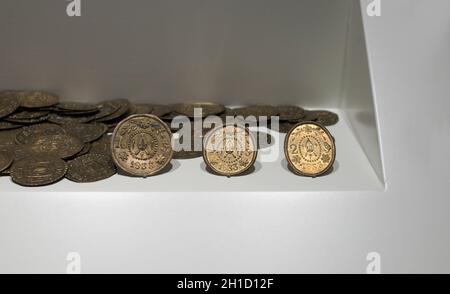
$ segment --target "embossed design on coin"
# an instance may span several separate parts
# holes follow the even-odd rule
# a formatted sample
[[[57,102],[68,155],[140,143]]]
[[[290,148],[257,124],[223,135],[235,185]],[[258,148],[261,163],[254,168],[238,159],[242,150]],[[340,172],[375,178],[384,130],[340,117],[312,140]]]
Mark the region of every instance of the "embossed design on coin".
[[[19,94],[20,100],[20,104],[22,107],[31,108],[39,108],[52,106],[58,103],[59,99],[56,95],[50,93],[38,91],[20,91]]]
[[[303,122],[292,128],[286,137],[284,146],[286,159],[294,172],[300,175],[314,177],[322,175],[332,168],[336,154],[336,150],[334,140],[328,130],[320,124],[312,122]]]
[[[219,175],[230,176],[238,175],[243,173],[253,166],[257,156],[257,147],[255,139],[247,129],[241,126],[235,125],[226,125],[217,128],[208,133],[204,140],[204,146],[203,155],[205,162],[210,169]]]
[[[8,150],[0,150],[0,172],[1,172],[7,169],[12,163],[14,159],[14,155]]]
[[[69,158],[80,152],[83,149],[84,145],[80,140],[74,137],[66,135],[46,135],[37,137],[29,144],[25,145],[24,147],[27,153],[34,154],[54,154],[58,156],[63,159]]]
[[[11,168],[10,173],[13,181],[19,185],[28,186],[42,186],[51,184],[63,178],[67,171],[67,165],[63,160],[52,156],[32,156],[14,162]]]
[[[42,123],[44,124],[39,124],[26,127],[20,129],[16,136],[16,142],[19,144],[28,144],[40,136],[49,135],[62,135],[66,134],[65,130],[58,125],[54,124],[46,123]]]
[[[68,162],[68,170],[66,176],[69,180],[80,183],[85,183],[94,182],[106,179],[112,176],[116,173],[116,168],[112,160],[109,156],[98,154],[86,154]]]
[[[80,124],[78,123],[69,123],[62,126],[66,130],[67,134],[71,135],[79,139],[84,143],[93,142],[101,137],[107,132],[108,128],[105,124],[99,123]]]
[[[119,124],[114,131],[112,138],[112,154],[115,164],[124,171],[132,175],[144,177],[150,176],[156,174],[169,164],[172,158],[173,154],[171,143],[171,132],[167,125],[157,117],[153,115],[142,114],[130,116]]]

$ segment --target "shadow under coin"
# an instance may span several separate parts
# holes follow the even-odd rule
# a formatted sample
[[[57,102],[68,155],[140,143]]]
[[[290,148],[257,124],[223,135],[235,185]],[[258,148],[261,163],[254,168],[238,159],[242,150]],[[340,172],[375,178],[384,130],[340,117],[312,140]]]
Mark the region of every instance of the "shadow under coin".
[[[178,169],[181,165],[179,161],[177,160],[172,160],[169,164],[156,174],[146,177],[138,176],[127,173],[128,172],[121,170],[123,169],[118,168],[117,174],[123,176],[135,178],[145,178],[162,175],[167,173],[172,172]]]
[[[244,172],[238,175],[230,176],[231,177],[239,177],[246,176],[251,174],[256,173],[261,170],[262,166],[260,162],[256,161],[254,165]],[[200,166],[202,171],[206,172],[210,174],[218,176],[226,177],[228,176],[221,175],[217,173],[213,170],[207,166],[205,162],[202,162]]]
[[[333,173],[337,172],[340,166],[338,161],[336,159],[332,167],[325,173],[321,175],[316,177],[311,177],[314,178],[318,178],[327,176]],[[289,164],[287,160],[284,158],[281,162],[282,167],[283,169],[296,175],[298,175],[294,170]],[[301,176],[300,174],[299,176]]]

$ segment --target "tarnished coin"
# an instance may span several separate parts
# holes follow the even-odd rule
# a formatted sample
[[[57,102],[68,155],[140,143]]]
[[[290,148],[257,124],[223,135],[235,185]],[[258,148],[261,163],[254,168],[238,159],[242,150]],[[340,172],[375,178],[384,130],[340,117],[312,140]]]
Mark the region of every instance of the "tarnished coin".
[[[315,122],[303,122],[294,127],[286,136],[284,148],[286,158],[290,166],[295,173],[303,176],[316,177],[322,175],[331,169],[334,163],[336,154],[336,149],[334,139],[326,128]]]
[[[317,117],[314,121],[319,123],[320,124],[325,126],[329,126],[337,124],[339,120],[339,118],[337,114],[329,111],[323,110],[318,110],[314,111]]]
[[[5,121],[0,121],[0,130],[8,130],[20,128],[23,126],[20,124],[13,123]]]
[[[106,116],[97,119],[97,121],[102,122],[107,122],[118,118],[123,116],[127,114],[127,113],[130,109],[131,104],[130,103],[127,99],[116,99],[108,102],[108,103],[111,107],[112,104],[112,108],[116,108],[117,110],[110,114]]]
[[[250,105],[252,106],[248,106],[240,108],[235,108],[231,110],[231,113],[235,116],[241,116],[245,118],[249,116],[253,116],[257,118],[264,117],[265,117],[269,120],[270,120],[272,116],[277,116],[279,112],[277,108],[273,106],[267,105]]]
[[[25,127],[20,129],[16,136],[16,143],[21,144],[28,144],[40,136],[49,135],[62,135],[66,134],[65,130],[61,127],[59,125],[47,123],[43,123]]]
[[[54,106],[57,108],[64,111],[75,112],[83,112],[83,113],[87,112],[98,111],[100,107],[96,104],[84,103],[69,101],[67,102],[61,102]]]
[[[111,157],[100,154],[86,154],[68,162],[68,170],[66,174],[66,178],[72,181],[80,183],[85,183],[94,182],[106,179],[112,176],[116,173],[116,168],[113,161]]]
[[[195,116],[195,112],[194,114],[195,109],[201,110],[201,116],[199,117],[207,117],[211,115],[217,115],[225,111],[225,106],[223,105],[211,102],[198,102],[194,103],[181,103],[174,105],[174,108],[175,112],[179,113],[182,115],[189,116],[187,117],[194,118]]]
[[[80,140],[74,137],[67,135],[46,135],[37,137],[28,144],[23,147],[27,150],[24,152],[28,152],[31,154],[39,154],[52,155],[57,156],[63,159],[69,158],[77,154],[83,149],[84,145]]]
[[[2,172],[8,168],[12,163],[14,159],[14,155],[11,151],[7,150],[1,150],[0,148],[0,172]]]
[[[226,176],[235,176],[243,173],[248,170],[253,166],[257,156],[257,144],[253,136],[245,127],[234,125],[226,125],[217,128],[208,133],[204,139],[204,144],[203,157],[206,164],[215,174]]]
[[[83,143],[87,143],[95,141],[101,137],[107,132],[108,128],[105,124],[99,123],[80,124],[78,123],[69,123],[62,126],[66,131],[66,133],[81,140]]]
[[[154,115],[160,118],[172,112],[172,107],[167,105],[151,104],[150,105],[152,106],[152,110],[150,114]]]
[[[95,116],[73,116],[65,115],[61,113],[57,114],[58,113],[51,113],[48,118],[48,122],[49,121],[53,123],[62,125],[72,123],[86,123],[90,122],[94,120]]]
[[[151,114],[153,108],[151,104],[135,104],[133,108],[133,114]]]
[[[74,156],[74,157],[78,157],[86,154],[90,152],[92,145],[89,143],[85,143],[81,151]]]
[[[144,115],[134,115],[127,118],[120,123],[114,131],[112,138],[112,154],[115,164],[130,175],[145,177],[153,175],[164,169],[170,162],[172,158],[173,152],[171,144],[171,132],[167,125],[156,116],[143,114]]]
[[[33,156],[18,160],[14,162],[10,170],[11,177],[14,182],[20,185],[33,187],[34,186],[42,186],[51,184],[56,182],[63,178],[67,171],[67,165],[63,160],[57,157],[56,156]]]
[[[30,121],[44,117],[48,115],[50,111],[30,110],[24,110],[17,112],[3,119],[13,122],[17,121],[21,122],[22,121]]]
[[[13,113],[13,112],[17,110],[20,104],[20,100],[9,92],[7,91],[3,91],[5,92],[0,92],[0,118],[6,117]]]
[[[119,108],[121,106],[116,104],[111,101],[106,101],[99,104],[98,107],[100,110],[99,112],[95,114],[94,119],[95,120],[99,120],[111,115],[117,111]]]
[[[19,95],[20,99],[20,106],[27,108],[39,108],[52,106],[58,103],[59,99],[58,96],[50,93],[39,91],[21,91]]]
[[[282,121],[297,121],[305,117],[306,116],[305,111],[304,109],[298,106],[288,105],[281,105],[276,107],[279,113],[279,120]]]
[[[110,135],[103,135],[99,140],[92,142],[91,147],[89,151],[89,153],[100,154],[111,156],[112,156],[111,152],[111,148],[112,136]]]
[[[0,131],[0,149],[3,150],[9,150],[14,151],[14,150],[16,147],[16,140],[15,140],[17,133],[21,130],[19,129],[11,129],[13,130],[8,130]]]

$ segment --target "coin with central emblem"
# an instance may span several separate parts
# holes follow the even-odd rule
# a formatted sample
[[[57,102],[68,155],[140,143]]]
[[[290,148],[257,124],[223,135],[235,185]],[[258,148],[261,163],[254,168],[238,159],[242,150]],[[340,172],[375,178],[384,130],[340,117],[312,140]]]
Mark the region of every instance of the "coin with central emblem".
[[[327,129],[318,123],[310,122],[304,122],[298,124],[292,128],[286,136],[284,149],[286,158],[291,168],[295,173],[303,176],[316,177],[322,175],[331,169],[335,160],[336,152],[335,143],[333,138]]]
[[[252,167],[257,157],[257,146],[256,141],[250,132],[245,127],[236,125],[226,125],[217,128],[208,133],[204,139],[204,145],[203,156],[206,164],[214,173],[225,176],[235,176],[243,173]]]
[[[157,174],[169,164],[172,158],[173,154],[171,143],[172,134],[169,128],[164,122],[154,115],[142,114],[133,115],[122,121],[115,129],[112,136],[112,154],[114,161],[119,168],[131,175],[145,177]]]

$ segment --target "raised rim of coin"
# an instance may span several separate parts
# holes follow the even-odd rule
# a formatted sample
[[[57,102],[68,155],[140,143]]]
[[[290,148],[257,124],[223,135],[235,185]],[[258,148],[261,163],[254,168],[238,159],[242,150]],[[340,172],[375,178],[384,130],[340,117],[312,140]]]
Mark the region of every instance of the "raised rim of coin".
[[[19,108],[20,104],[20,100],[15,97],[14,96],[10,91],[2,91],[4,92],[0,92],[0,118],[6,117],[10,115],[16,111]]]
[[[249,129],[240,125],[236,124],[225,124],[215,128],[208,132],[205,136],[203,142],[203,157],[204,161],[208,168],[210,168],[215,174],[228,177],[238,176],[243,174],[253,167],[256,161],[258,153],[258,149],[257,142]],[[243,129],[245,133],[249,136],[250,140],[252,140],[255,149],[253,152],[253,156],[251,161],[249,165],[244,169],[237,172],[228,172],[230,173],[220,171],[213,167],[209,162],[208,155],[207,156],[208,151],[205,147],[210,139],[218,130],[226,128],[227,127],[233,127]]]
[[[306,122],[301,122],[295,125],[286,135],[284,143],[284,149],[285,157],[292,171],[296,174],[302,176],[315,178],[325,174],[331,170],[335,161],[336,157],[336,147],[334,138],[331,134],[327,128],[319,123],[312,121],[304,121]],[[290,135],[296,128],[303,125],[307,125],[308,124],[315,125],[322,129],[330,139],[333,145],[333,149],[332,156],[329,166],[324,170],[320,172],[312,174],[305,173],[297,169],[291,160],[286,147],[287,147]]]
[[[111,144],[110,148],[113,160],[117,167],[121,170],[133,176],[144,177],[148,177],[153,176],[158,174],[166,168],[170,163],[173,158],[173,149],[170,145],[170,152],[168,156],[168,159],[166,163],[162,165],[157,169],[147,173],[138,173],[134,174],[130,173],[120,164],[117,162],[120,162],[117,157],[114,146],[114,140],[117,135],[117,133],[121,128],[125,124],[129,121],[140,117],[144,117],[152,119],[158,122],[167,132],[170,138],[169,144],[171,144],[172,134],[170,129],[165,122],[158,117],[154,115],[148,114],[136,114],[127,117],[118,124],[115,129],[111,137]]]

